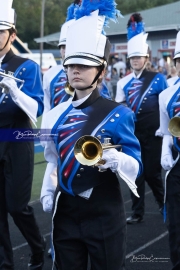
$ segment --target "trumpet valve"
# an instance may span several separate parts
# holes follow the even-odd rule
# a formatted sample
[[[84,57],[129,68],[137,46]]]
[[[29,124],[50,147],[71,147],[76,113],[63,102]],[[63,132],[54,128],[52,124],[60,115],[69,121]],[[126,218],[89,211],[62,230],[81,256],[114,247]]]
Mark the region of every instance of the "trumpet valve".
[[[111,145],[110,140],[112,139],[110,138],[104,138],[104,142],[103,145]]]

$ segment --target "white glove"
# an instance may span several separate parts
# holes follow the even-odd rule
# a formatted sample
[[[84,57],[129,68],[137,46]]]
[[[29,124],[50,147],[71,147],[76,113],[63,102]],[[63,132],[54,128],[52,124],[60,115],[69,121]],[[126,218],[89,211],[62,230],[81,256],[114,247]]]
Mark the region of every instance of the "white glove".
[[[164,170],[169,170],[174,166],[175,162],[172,157],[172,155],[166,155],[162,157],[161,158],[161,166],[162,166]]]
[[[53,196],[51,195],[48,195],[44,196],[41,200],[42,206],[43,204],[43,210],[44,212],[48,212],[48,213],[52,212],[53,202]]]
[[[124,180],[129,187],[136,196],[139,197],[139,196],[136,189],[137,187],[135,183],[135,181],[137,177],[139,169],[139,164],[137,160],[130,156],[122,152],[120,152],[113,148],[105,150],[104,149],[102,159],[106,160],[105,164],[99,166],[100,170],[103,170],[109,168],[117,175],[117,176],[119,180],[119,177]]]
[[[157,131],[156,129],[155,136],[163,137],[163,133],[161,131],[159,127]]]
[[[174,166],[175,162],[173,159],[172,155],[172,151],[173,139],[171,135],[164,135],[163,138],[162,150],[161,157],[161,166],[162,166],[164,170],[169,170]]]
[[[106,161],[107,162],[103,165],[97,166],[102,170],[106,170],[104,169],[110,168],[114,173],[117,169],[119,160],[119,156],[117,155],[118,151],[114,148],[109,148],[111,149],[104,150],[103,153],[102,159]]]
[[[5,77],[0,83],[0,86],[5,88],[5,93],[7,93],[8,92],[11,96],[12,99],[15,103],[18,106],[26,113],[34,124],[36,126],[35,122],[38,120],[36,118],[38,109],[38,104],[36,100],[26,94],[22,91],[21,90],[22,84],[20,88],[18,88],[15,80],[14,79]]]
[[[3,89],[4,88],[6,94],[9,93],[10,93],[11,97],[15,99],[17,95],[17,91],[21,91],[18,88],[16,83],[14,79],[5,77],[0,83],[0,85]]]

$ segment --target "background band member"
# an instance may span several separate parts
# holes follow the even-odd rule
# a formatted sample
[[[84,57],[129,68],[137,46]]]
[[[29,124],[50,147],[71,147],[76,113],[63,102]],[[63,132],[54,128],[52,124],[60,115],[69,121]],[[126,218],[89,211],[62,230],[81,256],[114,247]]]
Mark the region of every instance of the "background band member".
[[[180,77],[178,76],[177,71],[175,66],[172,66],[171,69],[174,74],[175,72],[175,76],[172,76],[168,79],[167,80],[168,86],[171,86],[176,84],[180,81]]]
[[[34,160],[34,141],[14,141],[16,142],[6,141],[6,135],[5,139],[0,142],[0,269],[14,269],[12,248],[10,238],[8,223],[8,213],[11,215],[15,223],[27,241],[31,249],[32,254],[28,269],[42,269],[44,261],[44,256],[45,242],[41,235],[35,219],[32,207],[28,205],[30,199],[33,176]],[[11,8],[12,4],[12,0],[0,0],[0,57],[1,69],[8,73],[15,74],[13,76],[25,81],[20,91],[20,83],[11,78],[6,78],[0,77],[0,123],[1,135],[13,129],[31,129],[30,119],[35,123],[36,117],[41,115],[43,111],[43,95],[40,71],[39,66],[33,61],[16,56],[11,49],[11,43],[16,39],[15,16],[15,11]],[[6,89],[5,93],[2,88]]]
[[[117,87],[116,102],[122,102],[126,101],[127,105],[131,108],[135,115],[135,134],[139,140],[141,146],[141,150],[143,166],[143,173],[136,181],[140,198],[138,198],[131,194],[132,200],[132,215],[127,218],[127,223],[131,224],[143,221],[144,210],[145,182],[146,181],[152,190],[159,207],[162,212],[164,191],[161,175],[161,166],[160,161],[162,142],[162,138],[158,135],[162,135],[158,132],[159,124],[159,106],[158,102],[159,94],[168,86],[163,75],[155,72],[146,71],[146,64],[148,60],[148,44],[146,43],[147,35],[144,31],[144,27],[141,15],[138,13],[133,14],[128,22],[128,56],[133,72],[127,76],[119,80]]]
[[[66,101],[72,96],[73,96],[73,92],[69,90],[68,91],[68,87],[66,87],[67,79],[66,73],[63,66],[62,65],[58,65],[49,69],[44,75],[43,81],[44,97],[44,113],[45,113],[59,104]],[[62,25],[60,33],[59,43],[58,45],[62,59],[62,63],[64,61],[66,46],[66,39],[67,31],[69,27],[74,21],[74,13],[76,8],[81,4],[81,0],[75,0],[73,4],[70,5],[67,11],[67,15],[66,22]],[[99,90],[102,96],[111,99],[109,92],[105,84],[104,83],[99,86]]]
[[[180,161],[179,157],[180,147],[180,143],[179,139],[180,135],[172,133],[174,137],[171,136],[170,131],[176,130],[179,126],[178,122],[175,123],[175,126],[172,122],[173,127],[169,126],[169,120],[173,118],[178,120],[180,116],[179,96],[180,94],[180,80],[179,82],[171,86],[161,93],[159,97],[160,111],[160,128],[163,135],[163,142],[161,158],[161,163],[163,168],[168,171],[166,178],[166,195],[165,200],[167,203],[167,215],[169,223],[168,226],[169,234],[169,238],[170,256],[173,266],[173,270],[180,269],[180,252],[179,248],[180,244],[180,199]],[[174,59],[175,64],[178,75],[180,78],[180,32],[177,33],[176,43]]]
[[[60,270],[76,269],[87,270],[87,258],[89,253],[92,268],[99,270],[105,269],[121,270],[125,269],[125,250],[126,226],[124,208],[120,186],[116,173],[123,178],[137,195],[135,182],[136,176],[142,171],[139,142],[134,135],[134,126],[133,115],[130,109],[113,101],[106,99],[99,95],[97,84],[103,77],[107,63],[110,49],[110,44],[107,38],[102,34],[105,18],[104,14],[108,17],[115,19],[117,13],[114,1],[83,1],[76,14],[76,20],[69,28],[67,33],[66,50],[64,65],[67,70],[68,81],[75,92],[73,99],[58,105],[47,114],[45,127],[51,129],[53,134],[57,134],[52,141],[47,141],[45,147],[45,156],[48,162],[42,189],[41,200],[43,204],[44,197],[49,195],[54,196],[54,186],[50,187],[52,174],[56,169],[58,173],[58,185],[55,197],[55,207],[53,217],[53,243],[55,254],[55,262]],[[99,172],[97,167],[81,165],[76,159],[73,152],[75,143],[83,135],[91,135],[99,138],[102,143],[108,137],[113,145],[119,143],[122,147],[122,153],[115,149],[105,150],[102,158],[107,162],[99,167],[105,172]],[[86,10],[86,17],[82,12]]]

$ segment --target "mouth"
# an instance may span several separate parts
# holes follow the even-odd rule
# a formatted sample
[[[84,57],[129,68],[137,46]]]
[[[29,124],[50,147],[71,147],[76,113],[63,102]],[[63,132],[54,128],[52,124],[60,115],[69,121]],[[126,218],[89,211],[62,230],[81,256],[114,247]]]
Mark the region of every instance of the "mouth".
[[[81,79],[76,77],[76,78],[73,79],[73,81],[81,81]]]

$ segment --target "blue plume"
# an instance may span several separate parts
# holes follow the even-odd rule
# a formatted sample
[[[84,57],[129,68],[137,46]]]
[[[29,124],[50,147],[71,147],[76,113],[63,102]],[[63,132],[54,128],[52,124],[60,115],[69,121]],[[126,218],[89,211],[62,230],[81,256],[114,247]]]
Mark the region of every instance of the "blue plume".
[[[130,39],[138,34],[139,34],[145,31],[144,28],[144,24],[145,23],[141,22],[136,23],[138,22],[132,22],[130,27],[128,27],[128,32],[127,36],[129,41]]]
[[[127,33],[127,39],[129,40],[133,37],[143,32],[145,32],[143,20],[140,13],[135,13],[133,14],[132,14],[128,22]]]
[[[108,22],[108,20],[113,20],[111,21],[117,22],[117,18],[121,16],[122,17],[123,17],[120,12],[120,11],[116,9],[116,5],[117,5],[114,0],[82,0],[82,2],[80,6],[75,10],[75,18],[76,20],[84,16],[89,16],[91,13],[92,12],[96,10],[99,10],[99,15],[104,15],[106,18],[104,26],[107,26]]]
[[[70,20],[74,19],[74,15],[75,9],[76,7],[74,3],[73,3],[68,7],[67,12],[66,22]]]

